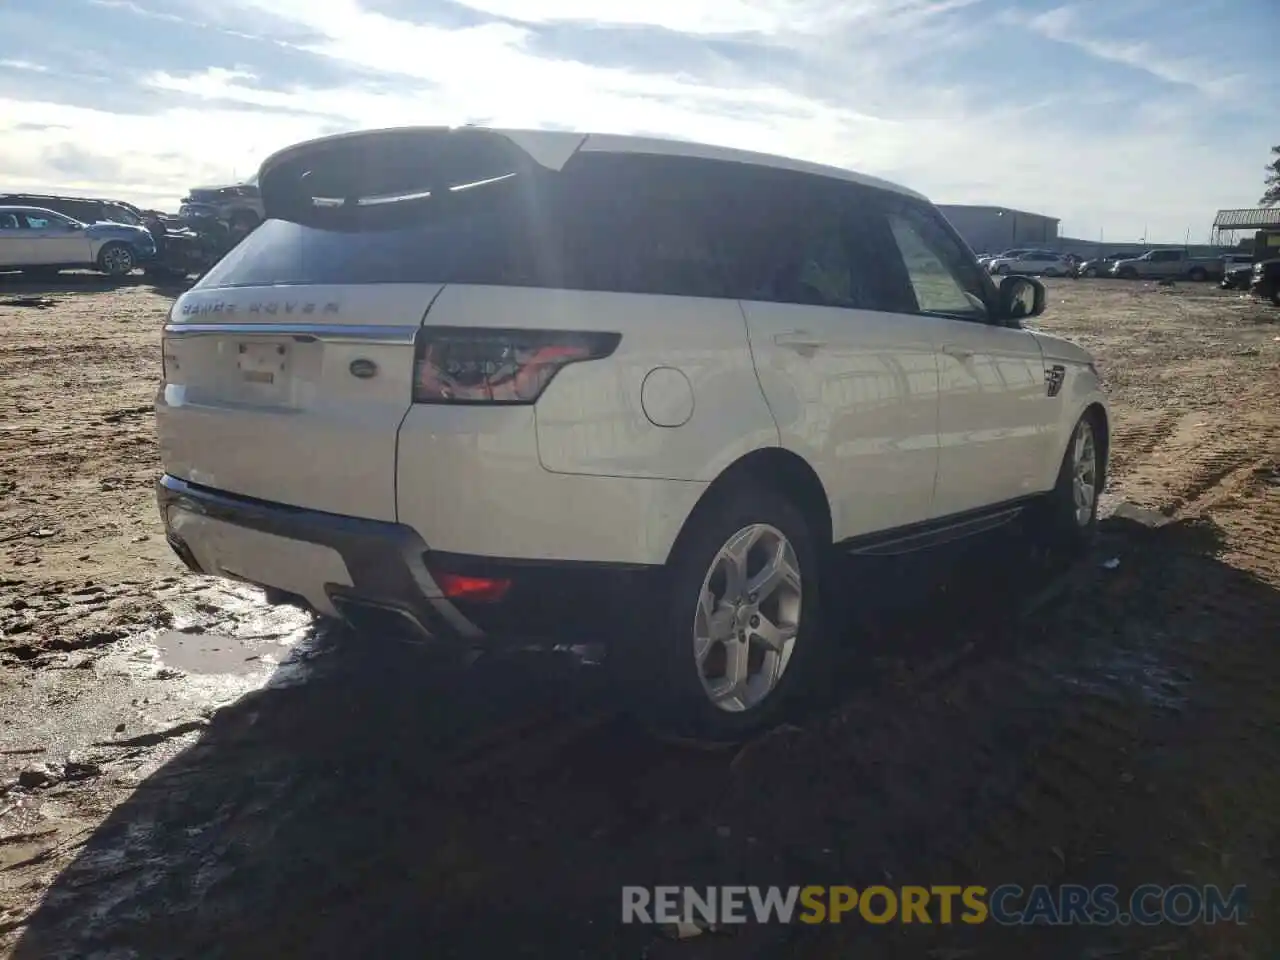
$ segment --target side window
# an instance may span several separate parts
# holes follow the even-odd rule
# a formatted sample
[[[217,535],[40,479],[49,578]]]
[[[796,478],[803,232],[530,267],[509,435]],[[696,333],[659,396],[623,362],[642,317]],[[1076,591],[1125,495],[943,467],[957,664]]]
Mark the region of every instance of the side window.
[[[903,284],[885,250],[891,243],[872,190],[835,180],[773,169],[723,164],[719,179],[724,193],[704,220],[732,297],[746,300],[893,312],[912,312],[914,305],[906,305]]]
[[[114,204],[107,204],[103,209],[105,217],[110,221],[129,225],[141,225],[139,218],[126,209]]]
[[[932,216],[914,207],[904,204],[888,213],[889,227],[910,281],[918,312],[984,322],[988,316],[984,288],[973,264],[962,246],[946,233]]]
[[[49,228],[52,224],[51,218],[32,214],[26,214],[25,217],[28,227],[33,230],[41,230]]]
[[[834,208],[797,210],[793,218],[782,211],[775,211],[769,222],[760,226],[756,239],[765,241],[760,248],[749,252],[740,246],[735,257],[736,289],[742,299],[816,306],[855,308],[862,305],[854,290],[852,275],[852,259],[839,210]]]
[[[584,157],[561,183],[555,202],[562,239],[563,285],[572,289],[722,298],[727,295],[723,266],[707,239],[706,218],[715,215],[715,202],[719,192],[711,165],[671,158],[632,155]]]

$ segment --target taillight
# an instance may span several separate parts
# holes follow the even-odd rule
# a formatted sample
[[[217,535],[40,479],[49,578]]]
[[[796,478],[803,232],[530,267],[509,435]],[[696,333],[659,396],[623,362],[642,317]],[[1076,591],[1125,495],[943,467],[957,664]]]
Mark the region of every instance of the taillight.
[[[487,603],[494,603],[503,599],[511,587],[511,580],[502,578],[478,577],[447,573],[440,573],[435,575],[436,580],[446,598],[453,600]]]
[[[570,364],[607,357],[615,351],[621,338],[619,333],[451,327],[423,327],[416,340],[413,397],[414,403],[495,404],[529,404],[535,402],[560,369]]]

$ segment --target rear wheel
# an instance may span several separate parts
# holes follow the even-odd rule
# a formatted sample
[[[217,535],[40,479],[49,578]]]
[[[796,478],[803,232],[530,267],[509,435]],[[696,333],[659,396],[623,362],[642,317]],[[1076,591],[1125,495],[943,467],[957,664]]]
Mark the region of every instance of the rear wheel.
[[[132,272],[136,265],[136,261],[133,251],[127,244],[120,242],[112,242],[107,244],[100,250],[97,260],[98,269],[103,273],[112,277],[122,277]]]
[[[1085,269],[1082,274],[1085,278],[1094,278],[1098,276],[1096,268],[1091,267]]]
[[[1036,540],[1054,548],[1073,553],[1082,551],[1093,542],[1097,531],[1097,510],[1104,479],[1102,465],[1100,424],[1092,414],[1086,413],[1077,423],[1064,454],[1055,488],[1046,498],[1034,515],[1033,534]]]
[[[1197,282],[1203,282],[1208,278],[1208,274],[1203,268],[1195,267],[1190,270],[1188,275],[1190,280]]]
[[[789,702],[807,686],[824,654],[821,614],[819,555],[809,523],[801,511],[780,493],[746,484],[727,490],[722,499],[697,513],[681,536],[664,576],[650,621],[618,651],[619,678],[635,713],[661,735],[713,742],[733,742],[776,722]]]

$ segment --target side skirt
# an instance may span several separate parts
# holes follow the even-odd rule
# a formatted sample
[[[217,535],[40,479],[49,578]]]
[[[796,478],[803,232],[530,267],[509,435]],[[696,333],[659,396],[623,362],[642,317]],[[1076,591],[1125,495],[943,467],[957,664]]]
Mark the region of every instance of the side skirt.
[[[891,556],[907,554],[930,549],[950,542],[996,530],[1013,522],[1040,498],[1031,496],[887,531],[883,531],[844,540],[835,545],[836,551],[857,556]]]

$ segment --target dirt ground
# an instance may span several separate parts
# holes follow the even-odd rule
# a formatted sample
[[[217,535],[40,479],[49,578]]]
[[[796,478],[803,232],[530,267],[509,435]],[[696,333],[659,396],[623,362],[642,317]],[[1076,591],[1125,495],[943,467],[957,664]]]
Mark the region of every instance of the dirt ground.
[[[464,663],[372,636],[313,628],[305,614],[263,606],[255,590],[186,575],[165,547],[151,489],[159,467],[150,411],[159,368],[158,333],[174,293],[68,275],[53,289],[0,284],[0,955],[18,958],[486,957],[1019,958],[1280,956],[1280,311],[1207,286],[1052,280],[1044,325],[1095,350],[1114,405],[1113,474],[1097,552],[1067,569],[1007,536],[902,565],[849,567],[851,618],[844,662],[806,715],[740,750],[709,752],[652,743],[617,714],[600,666],[570,654],[515,652]],[[948,884],[1247,884],[1250,923],[1189,927],[751,926],[681,941],[618,922],[622,884]],[[4,303],[32,294],[52,298],[45,308]]]

